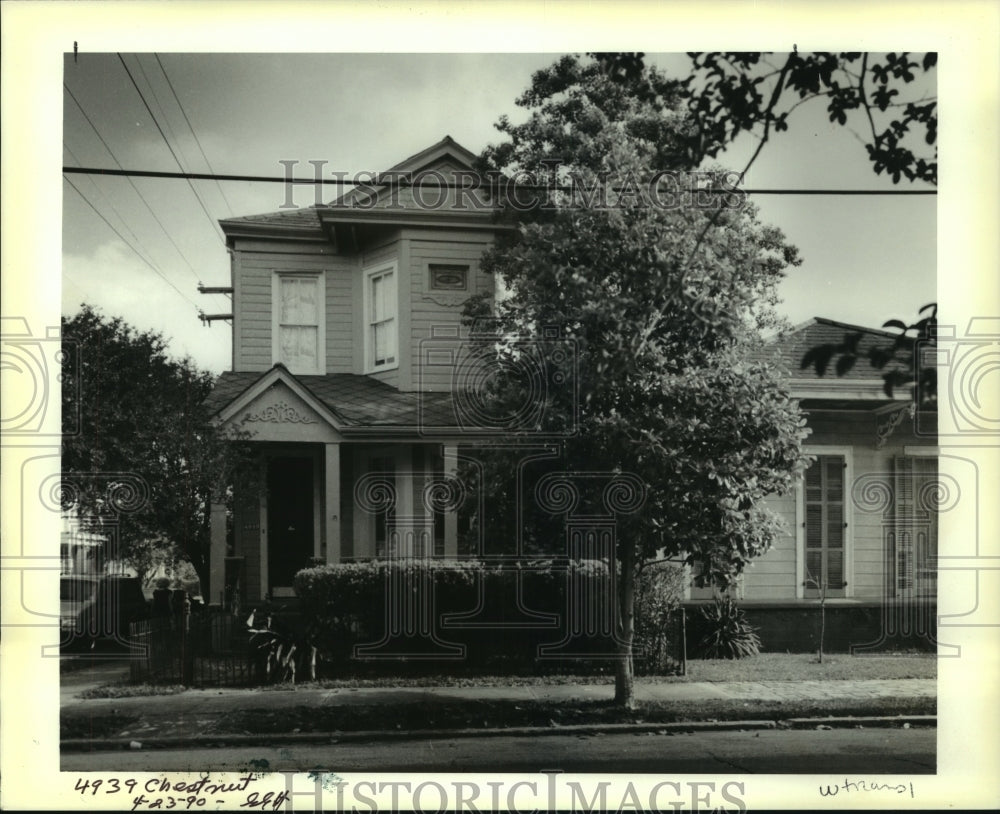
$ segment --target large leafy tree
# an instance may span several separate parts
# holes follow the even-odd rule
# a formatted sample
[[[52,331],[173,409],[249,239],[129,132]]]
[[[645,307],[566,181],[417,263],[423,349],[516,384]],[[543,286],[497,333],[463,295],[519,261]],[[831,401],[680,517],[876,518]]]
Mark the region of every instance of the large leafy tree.
[[[202,405],[213,383],[212,375],[197,368],[189,359],[175,360],[168,355],[166,341],[160,333],[137,330],[119,318],[108,318],[86,304],[74,316],[62,318],[63,341],[75,352],[66,354],[63,375],[63,411],[64,435],[62,449],[63,496],[66,510],[74,512],[85,528],[112,533],[118,549],[107,553],[144,572],[177,556],[189,560],[206,588],[208,584],[210,541],[210,500],[225,495],[231,478],[239,475],[246,452],[240,443],[229,443],[208,424]]]
[[[484,257],[484,267],[502,280],[508,293],[487,310],[483,303],[470,303],[469,318],[490,316],[494,329],[484,336],[481,351],[498,355],[490,392],[501,414],[519,417],[532,384],[518,373],[525,353],[540,353],[547,365],[564,368],[546,380],[578,383],[578,388],[553,386],[540,393],[540,415],[548,430],[578,429],[563,441],[558,467],[571,473],[634,473],[646,486],[645,502],[639,510],[619,517],[616,558],[618,612],[616,702],[631,707],[635,577],[643,563],[664,556],[693,565],[699,581],[725,588],[751,560],[767,550],[779,525],[762,499],[789,489],[803,464],[804,421],[776,371],[754,358],[763,332],[781,324],[773,310],[776,284],[797,255],[778,230],[761,225],[752,206],[727,206],[727,196],[713,196],[706,207],[657,205],[648,197],[649,182],[658,172],[691,170],[698,161],[686,148],[692,127],[680,85],[646,66],[624,71],[616,60],[566,57],[538,73],[518,103],[531,113],[522,125],[503,119],[497,126],[508,140],[484,152],[483,163],[499,177],[548,179],[531,207],[516,202],[506,210],[518,228]],[[484,476],[499,483],[510,476],[509,454]],[[531,438],[536,429],[511,420],[511,432]],[[572,354],[555,352],[565,342],[573,343]],[[525,521],[542,512],[526,507]],[[575,183],[583,195],[565,191]],[[670,175],[679,190],[684,178]]]

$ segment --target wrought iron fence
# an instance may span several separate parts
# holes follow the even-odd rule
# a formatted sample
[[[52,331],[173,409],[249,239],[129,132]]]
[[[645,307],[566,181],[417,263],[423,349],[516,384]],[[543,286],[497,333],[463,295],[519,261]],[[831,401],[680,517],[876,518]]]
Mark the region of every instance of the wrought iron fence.
[[[250,633],[245,620],[230,614],[180,615],[157,618],[134,623],[129,627],[132,652],[130,680],[134,683],[179,684],[190,686],[241,686],[255,681],[255,662],[250,643]]]

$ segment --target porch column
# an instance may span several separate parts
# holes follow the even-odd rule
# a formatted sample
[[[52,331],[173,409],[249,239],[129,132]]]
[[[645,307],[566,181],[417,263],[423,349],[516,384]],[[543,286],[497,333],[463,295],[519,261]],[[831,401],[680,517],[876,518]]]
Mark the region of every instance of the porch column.
[[[340,563],[341,559],[341,497],[340,474],[340,443],[326,443],[324,456],[325,470],[324,522],[326,537],[326,564]]]
[[[414,556],[415,535],[417,530],[416,519],[418,505],[414,498],[416,477],[413,445],[403,444],[395,449],[396,489],[396,500],[394,526],[398,538],[396,556],[410,558]],[[419,508],[423,511],[421,502]]]
[[[444,558],[457,558],[458,509],[444,512]],[[458,461],[457,446],[445,444],[443,450],[443,465],[445,478],[456,478],[458,470]]]
[[[210,508],[210,556],[209,569],[210,583],[207,594],[204,598],[207,605],[220,605],[224,603],[226,542],[226,509],[225,504],[212,501]],[[206,590],[204,585],[201,590]]]

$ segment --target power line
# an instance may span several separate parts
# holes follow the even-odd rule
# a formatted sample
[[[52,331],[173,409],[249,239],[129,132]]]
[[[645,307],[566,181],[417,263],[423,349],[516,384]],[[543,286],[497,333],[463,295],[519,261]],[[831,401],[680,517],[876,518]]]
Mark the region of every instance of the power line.
[[[215,172],[187,115],[175,89],[158,54],[153,53],[170,90],[203,158],[210,171],[214,174]],[[216,185],[221,195],[227,206],[230,215],[234,215],[234,210],[218,180],[216,180]]]
[[[92,178],[88,176],[94,188],[104,199],[113,211],[118,217],[123,227],[131,236],[135,242],[141,246],[142,242],[128,224],[113,202],[101,188]],[[81,163],[77,157],[64,141],[64,148],[77,163]],[[152,256],[146,249],[146,253],[151,257]]]
[[[368,188],[397,184],[401,187],[435,189],[463,189],[471,191],[472,187],[436,180],[432,183],[414,182],[393,175],[389,181],[369,178],[363,180],[352,180],[345,178],[293,178],[282,176],[269,176],[132,170],[85,167],[78,168],[64,167],[62,171],[86,174],[102,174],[116,176],[249,182],[254,183],[280,183],[302,185],[360,186]],[[729,189],[695,188],[694,192],[724,195],[741,194],[760,195],[899,196],[937,196],[937,190],[821,189],[771,188],[733,188]],[[575,191],[573,186],[522,184],[510,185],[527,190]],[[611,191],[625,191],[626,187],[620,190],[611,187]]]
[[[192,274],[199,283],[201,281],[192,265],[179,246],[160,220],[141,192],[131,179],[131,174],[122,168],[114,153],[102,136],[100,132],[70,88],[64,82],[64,88],[111,157],[121,172],[116,172],[112,170],[104,170],[97,174],[120,176],[126,177],[133,189],[157,224],[171,243]],[[63,168],[64,172],[77,172],[78,168]]]
[[[168,241],[182,261],[196,282],[200,284],[201,280],[190,261],[181,249],[172,235],[163,224],[159,217],[149,204],[142,192],[132,179],[126,175],[125,178],[147,211]],[[122,169],[121,163],[115,155],[114,151],[101,134],[96,125],[68,85],[64,81],[63,88],[75,104],[85,120],[106,150],[120,170]],[[64,143],[66,149],[77,163],[83,163],[73,153],[69,146]],[[111,207],[122,221],[122,224],[127,226],[125,219],[111,203]],[[101,191],[101,193],[110,204],[111,202],[110,198]],[[100,186],[95,183],[94,187],[100,191]],[[128,230],[134,236],[136,235],[131,229]],[[137,236],[136,242],[141,243]],[[76,170],[70,166],[69,170]],[[108,172],[103,174],[107,175],[112,173]]]
[[[83,200],[101,219],[136,255],[141,260],[173,289],[179,295],[195,308],[200,315],[201,311],[197,305],[191,300],[158,269],[137,250],[94,205],[80,189],[69,178],[65,178],[66,182],[72,187]]]
[[[146,83],[153,101],[160,113],[163,124],[181,155],[187,160],[176,134],[173,129],[166,114],[164,106],[160,103],[154,87],[141,62],[137,54],[135,58],[136,63]]]
[[[159,132],[176,163],[183,173],[184,168],[168,140],[163,130],[152,111],[121,54],[117,55],[132,84],[140,98],[151,119]],[[224,243],[225,239],[215,220],[208,211],[204,203],[188,177],[188,184],[213,228]],[[181,177],[186,177],[186,173]]]

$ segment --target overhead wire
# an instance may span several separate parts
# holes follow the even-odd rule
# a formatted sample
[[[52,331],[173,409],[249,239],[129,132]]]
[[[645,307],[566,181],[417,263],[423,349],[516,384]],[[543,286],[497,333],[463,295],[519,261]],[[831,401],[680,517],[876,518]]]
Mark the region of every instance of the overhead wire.
[[[133,189],[157,224],[171,243],[196,280],[200,280],[192,265],[179,246],[165,227],[137,186],[131,181],[131,177],[142,177],[133,175],[128,171],[124,170],[113,151],[70,88],[64,82],[64,88],[79,110],[114,162],[121,171],[103,170],[96,174],[126,177]],[[76,173],[85,168],[64,168],[63,171]]]
[[[143,256],[121,233],[74,183],[69,177],[63,178],[77,193],[83,200],[114,233],[127,246],[152,270],[178,294],[196,309],[201,314],[201,308],[189,298],[152,263]]]
[[[167,116],[164,106],[160,102],[152,82],[146,72],[139,55],[135,55],[135,61],[148,89],[153,102],[160,114],[161,120],[163,125],[169,133],[169,135],[185,163],[187,163],[187,157],[176,134],[173,129]]]
[[[206,154],[194,128],[189,119],[171,80],[160,58],[159,54],[154,53],[155,58],[180,111],[210,172],[215,175],[215,171],[211,163]],[[221,196],[225,202],[231,217],[235,213],[231,203],[228,199],[220,182],[217,178],[215,182]]]
[[[254,183],[279,183],[299,185],[321,185],[375,187],[396,185],[409,188],[417,187],[431,189],[473,189],[467,185],[435,179],[432,183],[415,182],[386,173],[386,181],[366,172],[358,173],[364,180],[353,180],[342,177],[330,178],[297,178],[293,177],[138,170],[113,170],[105,168],[63,168],[72,172],[136,177],[231,181]],[[937,196],[937,189],[843,189],[831,188],[821,189],[720,187],[716,188],[698,188],[699,192],[723,195],[741,194],[756,195],[903,196]],[[574,187],[563,185],[531,184],[512,183],[511,186],[527,190],[573,191]],[[611,187],[609,191],[622,192],[633,187]]]
[[[151,119],[156,127],[169,151],[180,169],[185,174],[184,168],[143,94],[122,55],[118,52],[117,56]],[[214,219],[209,212],[202,199],[189,178],[185,178],[192,192],[213,229],[224,242],[225,238]]]
[[[152,254],[143,246],[142,242],[132,229],[129,227],[128,223],[111,199],[97,183],[92,176],[85,176],[90,180],[93,187],[102,197],[118,218],[122,226],[129,234],[135,243],[142,246],[148,256],[152,258]],[[63,146],[71,158],[79,164],[81,163],[79,159],[68,145],[64,141]]]
[[[176,241],[132,179],[132,175],[122,167],[115,154],[79,100],[64,81],[63,87],[119,170],[120,172],[108,169],[93,174],[125,177],[131,187],[155,222],[183,262],[189,272],[200,285],[201,279],[190,261]],[[63,167],[63,172],[78,173],[86,168]],[[74,156],[78,163],[82,163],[79,159]]]

